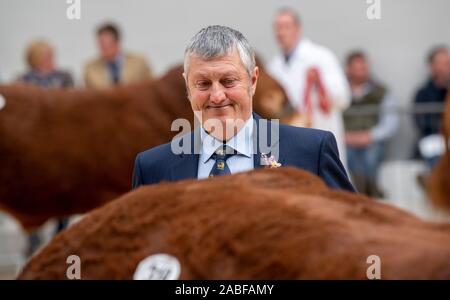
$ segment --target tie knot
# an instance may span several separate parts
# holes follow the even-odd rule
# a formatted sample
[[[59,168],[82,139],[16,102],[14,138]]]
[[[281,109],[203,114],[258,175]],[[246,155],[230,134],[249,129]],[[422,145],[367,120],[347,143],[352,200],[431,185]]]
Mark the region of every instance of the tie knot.
[[[113,60],[114,61],[110,61],[107,63],[110,68],[118,68],[118,66],[117,61]]]
[[[226,160],[230,157],[237,154],[236,152],[237,151],[232,148],[228,146],[222,146],[218,148],[212,156],[213,159],[216,160],[220,159],[225,160]]]
[[[212,155],[211,157],[214,161],[215,159],[214,165],[210,173],[209,177],[213,177],[215,176],[222,175],[231,174],[231,172],[227,164],[227,159],[237,153],[234,149],[228,146],[224,145],[223,145],[217,149]]]

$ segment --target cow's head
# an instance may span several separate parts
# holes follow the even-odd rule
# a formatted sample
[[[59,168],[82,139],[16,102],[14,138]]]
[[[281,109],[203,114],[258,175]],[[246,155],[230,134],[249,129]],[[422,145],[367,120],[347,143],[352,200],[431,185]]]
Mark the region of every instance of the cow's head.
[[[288,102],[287,96],[283,88],[278,81],[277,81],[267,73],[261,60],[256,56],[256,63],[260,70],[259,80],[253,100],[253,104],[254,110],[264,118],[271,119],[278,119],[282,118],[285,106]]]

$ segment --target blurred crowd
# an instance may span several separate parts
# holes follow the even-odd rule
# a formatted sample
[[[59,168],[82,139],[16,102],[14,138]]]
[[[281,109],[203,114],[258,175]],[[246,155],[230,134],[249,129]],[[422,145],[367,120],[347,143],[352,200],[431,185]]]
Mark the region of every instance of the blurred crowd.
[[[96,39],[99,52],[99,56],[87,62],[84,68],[84,83],[85,87],[94,89],[107,88],[115,85],[132,83],[152,79],[153,75],[147,61],[140,55],[122,50],[121,43],[121,34],[119,29],[115,24],[108,23],[99,26],[96,32]],[[74,81],[72,75],[68,72],[59,69],[55,62],[55,52],[51,44],[44,40],[31,41],[25,52],[25,56],[28,67],[28,71],[17,79],[20,82],[33,84],[47,88],[69,88],[74,87]]]
[[[387,143],[397,135],[399,124],[399,107],[398,102],[390,91],[389,85],[371,71],[370,57],[361,49],[350,50],[343,65],[331,50],[314,42],[303,35],[301,17],[291,8],[283,8],[276,13],[273,22],[274,31],[279,48],[279,54],[270,60],[267,70],[284,88],[289,100],[286,105],[298,115],[293,125],[329,130],[334,133],[342,161],[346,166],[358,191],[377,198],[383,197],[383,193],[377,185],[377,173],[381,163],[385,157]],[[450,53],[445,45],[433,47],[426,58],[429,72],[427,81],[418,89],[413,100],[416,108],[413,115],[418,137],[411,158],[424,160],[430,170],[443,152],[432,146],[441,142],[439,138],[443,108],[450,83]],[[121,31],[115,24],[107,23],[99,26],[95,32],[98,50],[98,56],[86,63],[83,71],[84,87],[90,89],[99,89],[145,81],[154,78],[150,66],[143,56],[124,50],[121,41]],[[55,50],[49,42],[42,40],[30,42],[24,54],[29,71],[17,78],[17,82],[37,85],[46,88],[74,88],[73,76],[68,72],[60,69],[55,62]]]

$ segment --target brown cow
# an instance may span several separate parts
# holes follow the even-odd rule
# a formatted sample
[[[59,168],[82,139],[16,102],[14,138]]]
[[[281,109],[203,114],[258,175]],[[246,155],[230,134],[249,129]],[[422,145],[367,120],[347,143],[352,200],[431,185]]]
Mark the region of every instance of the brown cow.
[[[68,90],[47,90],[30,86],[0,86],[0,93],[7,102],[0,112],[0,206],[18,219],[27,230],[41,224],[50,218],[86,212],[130,190],[132,169],[135,156],[138,152],[169,141],[177,132],[170,131],[172,121],[179,117],[193,121],[193,114],[186,96],[184,81],[182,77],[182,67],[175,67],[158,80],[133,86],[123,87],[102,91]],[[280,86],[269,76],[263,72],[254,100],[256,104],[273,98],[273,93],[284,98],[284,93]],[[270,112],[260,111],[266,117],[270,117]]]
[[[364,196],[342,191],[331,190],[315,175],[293,168],[261,169],[250,172],[198,181],[192,180],[142,187],[88,214],[79,222],[57,236],[30,260],[19,275],[19,279],[66,279],[67,256],[76,255],[81,259],[81,279],[132,279],[138,263],[148,256],[163,253],[177,258],[181,266],[180,279],[365,279],[374,254],[380,258],[381,279],[450,279],[450,225],[426,222],[394,207],[374,201]]]
[[[450,93],[447,97],[442,126],[442,130],[446,147],[445,148],[445,152],[433,170],[429,179],[427,183],[427,191],[432,201],[437,207],[450,211]]]

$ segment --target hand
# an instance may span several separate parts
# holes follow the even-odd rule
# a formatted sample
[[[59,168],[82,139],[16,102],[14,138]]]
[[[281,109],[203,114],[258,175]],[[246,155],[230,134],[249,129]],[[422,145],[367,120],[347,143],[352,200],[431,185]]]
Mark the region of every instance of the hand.
[[[319,83],[319,72],[317,68],[318,67],[309,67],[311,68],[307,69],[306,74],[308,82],[312,85],[315,85]]]
[[[319,95],[319,106],[323,113],[327,115],[328,114],[330,113],[331,105],[330,106],[330,101],[325,97],[320,97]]]
[[[370,131],[350,131],[352,132],[347,132],[345,135],[345,140],[347,145],[354,147],[361,148],[365,148],[371,144],[373,140]]]

